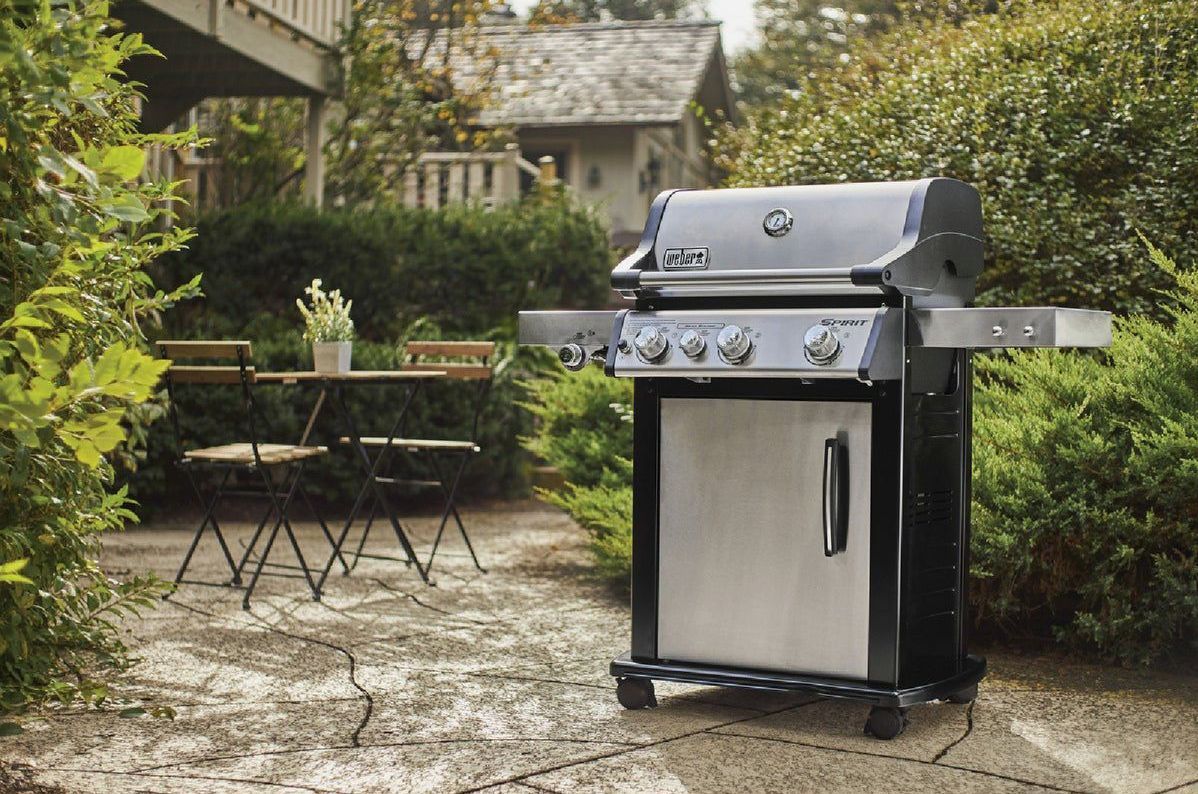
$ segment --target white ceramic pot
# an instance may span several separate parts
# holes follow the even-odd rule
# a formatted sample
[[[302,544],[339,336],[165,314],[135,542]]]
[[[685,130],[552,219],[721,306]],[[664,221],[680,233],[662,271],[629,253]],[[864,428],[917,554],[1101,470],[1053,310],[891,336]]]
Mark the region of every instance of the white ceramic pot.
[[[318,372],[331,373],[348,372],[351,366],[352,342],[346,341],[344,342],[319,342],[313,343],[314,370]]]

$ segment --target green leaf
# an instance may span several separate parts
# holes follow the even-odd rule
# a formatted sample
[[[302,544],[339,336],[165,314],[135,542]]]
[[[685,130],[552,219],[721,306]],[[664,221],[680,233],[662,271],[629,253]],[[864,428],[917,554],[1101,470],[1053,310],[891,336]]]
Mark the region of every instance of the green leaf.
[[[114,174],[124,181],[129,181],[137,178],[143,172],[145,161],[145,152],[141,147],[127,145],[112,147],[105,152],[100,166],[102,170]]]

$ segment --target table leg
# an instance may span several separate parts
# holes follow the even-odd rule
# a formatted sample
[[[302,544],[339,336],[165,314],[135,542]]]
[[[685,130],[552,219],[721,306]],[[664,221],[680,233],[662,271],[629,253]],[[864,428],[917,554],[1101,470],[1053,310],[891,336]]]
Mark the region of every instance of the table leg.
[[[382,461],[391,448],[391,444],[402,423],[419,387],[417,381],[410,390],[385,446],[381,450],[373,462],[360,437],[344,399],[344,389],[338,385],[333,392],[332,399],[334,408],[339,414],[346,427],[348,437],[358,459],[368,479],[357,501],[352,519],[358,510],[367,488],[371,489],[379,505],[391,524],[396,536],[409,560],[416,568],[422,580],[427,584],[432,585],[426,569],[420,562],[387,497],[384,489],[377,479]],[[338,553],[350,526],[348,521],[338,541]],[[331,568],[332,558],[325,571]]]

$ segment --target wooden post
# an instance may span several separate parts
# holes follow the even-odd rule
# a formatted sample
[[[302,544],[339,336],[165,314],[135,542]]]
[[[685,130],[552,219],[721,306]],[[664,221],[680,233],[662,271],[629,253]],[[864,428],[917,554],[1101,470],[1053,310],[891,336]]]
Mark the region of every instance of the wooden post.
[[[465,165],[460,162],[449,162],[448,169],[447,204],[461,203],[465,200],[464,189]]]
[[[468,188],[466,198],[467,200],[478,199],[484,200],[488,198],[485,183],[485,171],[486,165],[484,161],[480,160],[472,160],[468,165]]]
[[[313,94],[308,100],[308,112],[306,142],[306,156],[304,190],[305,200],[317,208],[322,207],[325,181],[325,167],[323,150],[325,126],[325,97]]]
[[[424,166],[425,172],[424,195],[424,207],[430,209],[438,209],[440,205],[441,168],[439,163],[435,161],[427,161]]]
[[[215,38],[220,38],[222,31],[222,16],[224,0],[209,0],[208,17],[208,33]]]
[[[417,166],[413,165],[405,173],[403,180],[403,201],[405,207],[412,208],[417,208],[420,204],[419,187],[418,175],[416,169]]]
[[[539,180],[541,184],[547,186],[557,182],[557,169],[555,160],[552,156],[546,155],[539,158],[538,163],[540,171],[540,175]]]
[[[520,156],[520,149],[518,144],[510,143],[505,146],[503,159],[495,162],[493,170],[493,194],[497,203],[504,203],[518,199],[520,190],[519,169],[517,161]]]

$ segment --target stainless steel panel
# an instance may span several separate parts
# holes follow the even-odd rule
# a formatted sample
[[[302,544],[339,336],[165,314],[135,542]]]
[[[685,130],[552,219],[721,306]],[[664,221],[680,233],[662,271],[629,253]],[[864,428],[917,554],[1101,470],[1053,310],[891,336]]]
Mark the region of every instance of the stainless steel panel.
[[[1108,347],[1112,340],[1110,312],[1053,307],[986,307],[961,309],[952,308],[916,310],[911,312],[910,345],[938,348],[1027,348]]]
[[[658,271],[670,271],[666,252],[681,249],[706,249],[704,269],[718,271],[767,269],[789,271],[812,268],[845,268],[874,261],[900,244],[913,192],[919,182],[902,182],[795,186],[678,192],[671,197],[663,215],[654,246]],[[762,228],[765,217],[779,207],[792,213],[793,225],[785,236],[772,237]]]
[[[524,345],[541,345],[557,347],[568,344],[576,344],[592,347],[608,345],[617,311],[520,311],[519,316],[518,342]]]
[[[786,377],[810,379],[840,378],[857,379],[869,338],[879,314],[877,309],[826,308],[797,310],[730,310],[629,312],[620,331],[623,345],[615,357],[615,375],[631,377]],[[902,322],[883,322],[879,332],[896,339],[880,341],[878,359],[871,362],[879,374],[876,379],[899,377]],[[821,324],[830,327],[841,342],[841,352],[827,364],[815,364],[804,352],[804,335],[810,327]],[[722,328],[732,323],[745,329],[753,344],[753,351],[742,363],[732,364],[723,359],[716,350],[716,338]],[[635,352],[633,341],[639,331],[647,325],[656,326],[665,333],[671,346],[661,358],[647,362]],[[680,350],[678,343],[684,332],[694,329],[706,340],[706,351],[698,357],[690,358]],[[882,315],[901,317],[901,310],[887,308]]]
[[[661,400],[658,654],[663,659],[865,679],[868,673],[871,407],[866,403],[671,398]],[[826,439],[837,438],[848,448],[849,484],[848,542],[844,552],[825,558],[822,526],[823,458]]]

